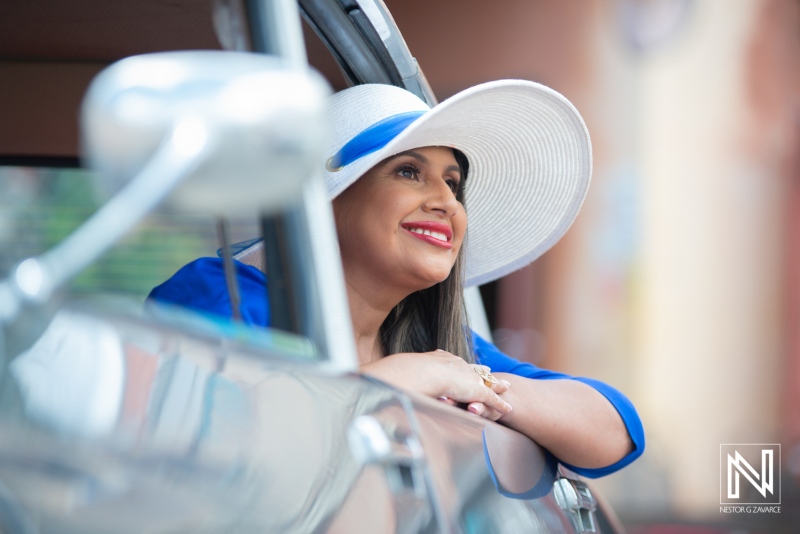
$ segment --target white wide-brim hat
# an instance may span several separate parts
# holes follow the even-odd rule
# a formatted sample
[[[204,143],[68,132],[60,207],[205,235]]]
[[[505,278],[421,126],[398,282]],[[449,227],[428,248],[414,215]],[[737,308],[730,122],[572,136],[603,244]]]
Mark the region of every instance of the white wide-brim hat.
[[[444,146],[458,149],[468,158],[469,166],[464,195],[468,221],[466,243],[466,286],[479,285],[499,278],[530,263],[544,253],[563,236],[577,215],[590,183],[592,165],[590,137],[581,116],[567,99],[552,89],[530,81],[502,80],[478,85],[461,92],[431,108],[415,95],[401,88],[379,84],[358,85],[331,96],[327,113],[332,135],[327,148],[324,175],[329,196],[332,200],[374,166],[388,157],[410,149],[431,146]]]

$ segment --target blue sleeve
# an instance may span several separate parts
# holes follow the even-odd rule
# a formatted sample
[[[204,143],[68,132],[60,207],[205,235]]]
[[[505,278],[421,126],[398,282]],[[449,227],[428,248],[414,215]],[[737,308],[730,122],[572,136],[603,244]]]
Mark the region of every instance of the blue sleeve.
[[[618,412],[626,427],[634,446],[634,450],[614,464],[600,468],[581,468],[562,462],[565,466],[578,473],[589,478],[597,478],[614,472],[626,466],[643,454],[645,446],[645,439],[642,423],[632,403],[620,392],[614,388],[597,380],[588,378],[576,377],[539,368],[532,364],[518,361],[501,352],[498,348],[473,332],[475,352],[478,363],[489,366],[493,372],[505,372],[533,379],[549,380],[556,379],[567,379],[580,381],[592,387],[608,399]]]
[[[217,258],[200,258],[184,266],[172,277],[152,290],[147,299],[173,304],[202,312],[231,318],[231,306],[226,284],[222,260]],[[270,324],[269,308],[266,296],[266,276],[257,268],[235,261],[241,301],[240,309],[243,321],[248,324],[266,326]]]

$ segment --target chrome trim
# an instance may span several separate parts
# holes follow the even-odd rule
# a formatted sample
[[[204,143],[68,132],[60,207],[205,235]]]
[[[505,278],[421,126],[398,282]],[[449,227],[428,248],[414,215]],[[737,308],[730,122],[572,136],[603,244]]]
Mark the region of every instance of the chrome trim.
[[[375,28],[402,79],[403,87],[418,96],[432,107],[438,102],[432,90],[416,60],[411,54],[407,45],[383,0],[356,0],[361,9]]]

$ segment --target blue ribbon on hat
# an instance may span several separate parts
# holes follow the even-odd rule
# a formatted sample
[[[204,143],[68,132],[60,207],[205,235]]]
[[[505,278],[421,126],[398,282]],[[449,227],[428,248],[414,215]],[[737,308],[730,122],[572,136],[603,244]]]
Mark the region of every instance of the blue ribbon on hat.
[[[360,132],[349,141],[333,156],[327,161],[326,166],[329,171],[337,171],[360,158],[384,147],[412,123],[425,113],[425,111],[415,111],[397,114],[383,119]]]

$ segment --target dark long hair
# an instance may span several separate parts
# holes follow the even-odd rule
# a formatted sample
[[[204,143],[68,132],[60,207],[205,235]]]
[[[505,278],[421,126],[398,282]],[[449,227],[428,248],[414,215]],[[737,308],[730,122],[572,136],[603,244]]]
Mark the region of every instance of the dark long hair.
[[[387,355],[403,352],[425,352],[441,349],[453,353],[471,364],[475,360],[464,299],[464,273],[465,242],[461,247],[449,276],[445,280],[430,287],[413,293],[400,302],[389,314],[380,328],[382,348]],[[464,188],[470,166],[465,155],[457,149],[452,150],[459,166],[461,178],[455,197],[466,207],[464,200]]]

